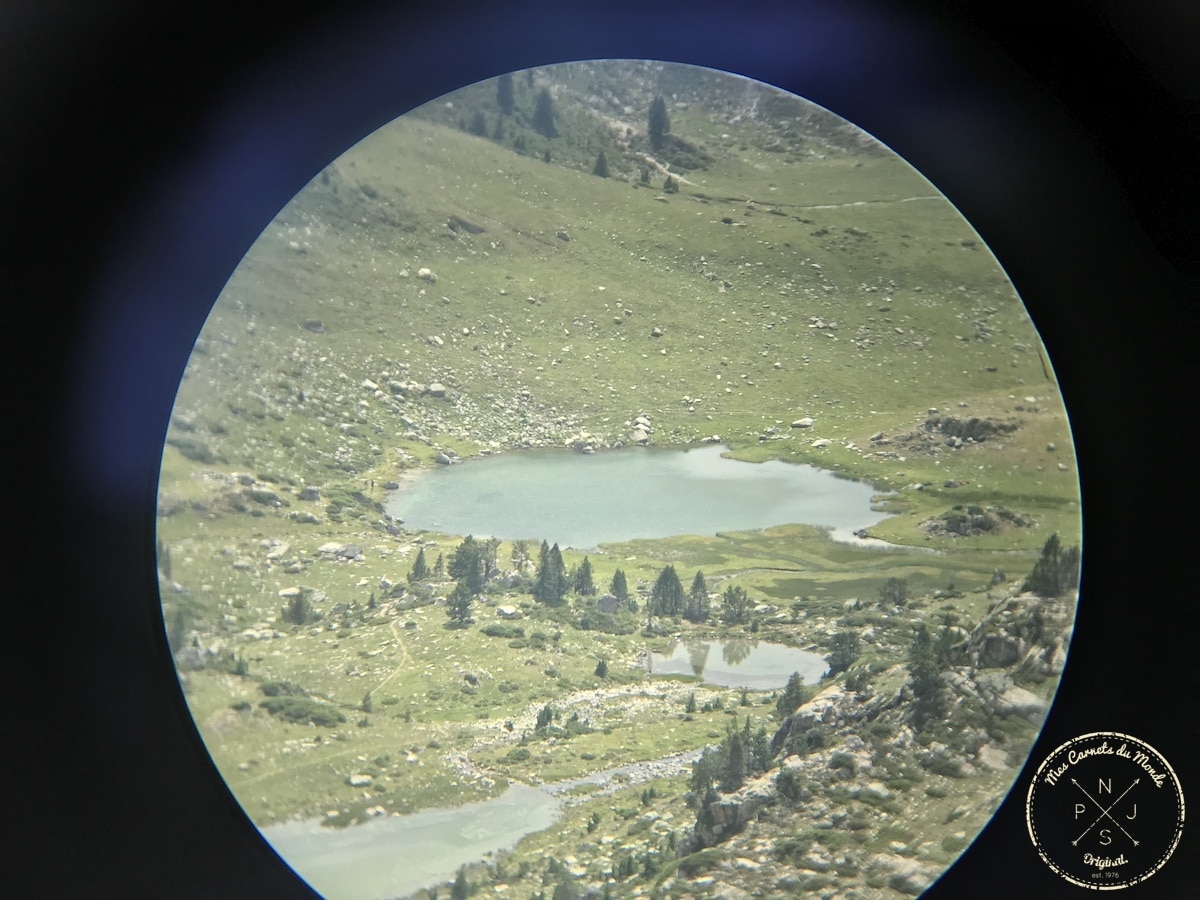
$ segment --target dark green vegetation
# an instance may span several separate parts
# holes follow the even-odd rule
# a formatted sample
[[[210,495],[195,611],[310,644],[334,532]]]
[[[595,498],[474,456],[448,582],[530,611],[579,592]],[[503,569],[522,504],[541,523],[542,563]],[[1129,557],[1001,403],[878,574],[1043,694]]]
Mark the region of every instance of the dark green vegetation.
[[[1009,785],[1037,728],[981,689],[987,704],[953,729],[940,716],[954,705],[947,677],[1020,665],[1020,688],[1045,699],[1057,684],[1054,668],[1030,668],[1031,653],[1054,633],[1047,608],[1016,616],[1021,628],[974,649],[968,637],[1006,611],[1018,586],[1070,605],[1078,567],[1078,495],[1067,422],[1039,342],[1009,282],[973,233],[916,173],[826,111],[716,73],[625,63],[565,66],[475,85],[376,133],[324,170],[268,227],[222,293],[184,376],[163,460],[158,538],[165,624],[192,711],[220,770],[256,822],[316,814],[341,823],[497,795],[509,780],[550,782],[708,747],[700,773],[665,775],[569,806],[561,827],[532,837],[488,871],[461,872],[454,889],[508,880],[516,897],[602,886],[618,894],[736,877],[720,800],[769,782],[787,802],[764,814],[756,857],[798,873],[790,890],[829,888],[863,877],[884,896],[900,896],[896,871],[852,866],[856,852],[904,853],[928,867],[952,861]],[[807,526],[612,544],[584,555],[558,545],[551,523],[535,543],[413,532],[384,515],[382,500],[409,471],[476,455],[544,447],[603,448],[630,441],[643,414],[650,444],[690,444],[718,435],[739,458],[807,462],[874,483],[891,517],[871,532],[899,546],[849,546]],[[825,683],[740,693],[645,675],[644,650],[731,637],[815,648],[831,662]],[[797,710],[835,688],[846,726],[804,726]],[[836,827],[795,826],[809,802],[847,811]]]

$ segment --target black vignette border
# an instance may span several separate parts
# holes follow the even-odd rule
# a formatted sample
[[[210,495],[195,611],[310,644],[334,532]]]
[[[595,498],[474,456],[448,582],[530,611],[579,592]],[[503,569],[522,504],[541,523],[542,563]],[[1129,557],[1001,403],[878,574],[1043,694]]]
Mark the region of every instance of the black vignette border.
[[[1175,764],[1186,795],[1196,783],[1195,675],[1186,663],[1191,638],[1179,624],[1189,601],[1192,485],[1184,480],[1197,288],[1197,141],[1196,17],[1182,4],[1146,4],[1136,21],[1113,6],[1067,3],[1031,18],[974,4],[766,3],[459,4],[412,10],[393,4],[247,1],[231,9],[184,1],[165,10],[143,0],[96,5],[12,3],[1,18],[5,245],[12,296],[39,316],[8,358],[23,432],[46,438],[26,459],[19,502],[36,517],[16,554],[22,572],[7,660],[22,685],[13,746],[22,835],[16,856],[41,874],[41,895],[303,896],[306,891],[258,838],[206,759],[164,655],[151,556],[158,456],[179,375],[210,305],[251,240],[307,179],[353,140],[425,100],[502,71],[583,58],[641,56],[728,69],[809,97],[876,135],[929,177],[976,227],[1012,277],[1047,345],[1075,431],[1084,503],[1084,591],[1070,661],[1046,728],[1010,798],[972,847],[927,897],[1061,896],[1064,886],[1035,855],[1023,826],[1022,795],[1033,767],[1055,746],[1083,731],[1117,730],[1143,737]],[[1157,876],[1122,896],[1183,897],[1197,888],[1195,829],[1187,829],[1173,859]]]

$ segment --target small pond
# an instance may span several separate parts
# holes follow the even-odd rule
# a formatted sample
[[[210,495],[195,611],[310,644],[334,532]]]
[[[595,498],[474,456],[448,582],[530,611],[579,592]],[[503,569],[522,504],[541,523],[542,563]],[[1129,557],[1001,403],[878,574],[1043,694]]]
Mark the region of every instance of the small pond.
[[[667,653],[648,653],[647,665],[650,672],[656,674],[697,675],[706,683],[724,687],[769,690],[784,688],[793,671],[799,673],[806,685],[816,684],[829,668],[826,660],[818,654],[777,644],[739,638],[714,642],[690,640],[677,642]]]
[[[751,530],[786,524],[829,526],[835,539],[850,539],[853,531],[875,525],[888,515],[871,509],[874,487],[808,466],[777,461],[750,463],[727,458],[719,444],[687,449],[632,448],[588,454],[566,451],[514,452],[414,473],[387,499],[387,512],[414,529],[479,537],[543,540],[578,549],[594,549],[603,543],[691,534],[710,535],[725,531]]]
[[[548,828],[560,817],[561,802],[544,790],[514,783],[500,797],[451,809],[428,810],[409,815],[382,817],[342,828],[321,827],[321,820],[291,821],[259,829],[277,853],[315,890],[328,900],[374,900],[407,896],[425,887],[453,879],[460,865],[485,858],[488,854],[514,847],[522,837]]]

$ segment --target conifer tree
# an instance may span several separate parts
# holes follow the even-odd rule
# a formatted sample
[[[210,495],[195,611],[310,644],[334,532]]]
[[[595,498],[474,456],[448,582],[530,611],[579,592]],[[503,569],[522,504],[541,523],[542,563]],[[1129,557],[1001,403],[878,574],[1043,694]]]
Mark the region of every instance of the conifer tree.
[[[512,543],[511,552],[511,560],[513,565],[518,571],[522,571],[524,567],[530,560],[529,542],[526,540],[517,540]]]
[[[572,590],[577,594],[583,596],[592,596],[596,594],[597,590],[594,583],[592,567],[588,558],[586,556],[575,573],[572,586]]]
[[[702,571],[698,570],[695,576],[689,593],[687,610],[685,617],[695,623],[702,623],[708,620],[710,607],[706,583]]]
[[[629,599],[629,593],[625,574],[622,570],[617,569],[614,574],[609,589],[610,593],[617,598],[620,603],[625,604]]]
[[[433,576],[436,578],[442,578],[445,574],[445,561],[443,553],[439,553],[433,568]]]
[[[659,96],[654,99],[650,107],[648,121],[648,136],[652,147],[656,150],[662,146],[665,136],[670,130],[669,117],[664,99]]]
[[[593,170],[593,174],[600,177],[608,178],[610,173],[605,153],[602,149],[598,155]]]
[[[547,605],[556,606],[561,604],[569,587],[569,583],[563,560],[557,543],[550,547],[543,541],[534,592],[535,599]]]
[[[912,722],[919,732],[941,715],[942,708],[941,681],[939,676],[945,664],[939,661],[936,646],[924,623],[920,623],[915,630],[908,656],[909,681],[915,700]]]
[[[849,669],[858,658],[860,654],[860,641],[857,632],[848,631],[835,634],[830,641],[830,653],[825,657],[829,667],[829,673],[831,677]]]
[[[471,621],[470,615],[474,594],[465,581],[457,582],[454,590],[447,602],[447,614],[454,623],[465,624]]]
[[[553,100],[548,88],[543,87],[539,92],[536,98],[534,115],[532,121],[534,129],[548,139],[554,139],[558,133],[555,124],[556,113],[554,109]]]
[[[682,585],[672,564],[668,565],[661,571],[651,592],[650,607],[652,614],[667,616],[676,616],[682,613],[684,605],[684,597]]]
[[[479,594],[483,589],[486,573],[486,549],[469,534],[450,557],[447,570],[451,577],[466,582],[468,588],[472,594]]]
[[[419,551],[416,559],[407,579],[411,583],[416,583],[424,580],[429,577],[430,571],[426,561],[424,547],[422,547]]]
[[[749,611],[749,601],[745,589],[738,586],[731,585],[726,588],[723,596],[722,617],[723,623],[728,625],[744,623],[748,617]]]
[[[782,719],[788,717],[805,702],[805,693],[803,689],[803,679],[798,672],[793,672],[786,685],[784,692],[776,699],[776,708]]]
[[[1054,533],[1047,540],[1042,548],[1041,555],[1023,585],[1023,590],[1032,592],[1047,598],[1056,597],[1078,585],[1080,554],[1078,546],[1063,550],[1058,534]]]
[[[903,578],[890,577],[881,588],[880,593],[881,602],[888,606],[904,607],[907,600],[907,580]]]

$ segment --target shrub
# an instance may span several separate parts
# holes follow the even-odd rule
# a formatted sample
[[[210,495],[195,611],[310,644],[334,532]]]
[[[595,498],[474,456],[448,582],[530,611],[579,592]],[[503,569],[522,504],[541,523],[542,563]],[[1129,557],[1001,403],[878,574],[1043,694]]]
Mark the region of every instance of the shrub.
[[[311,722],[317,725],[331,727],[346,721],[344,716],[333,707],[309,697],[291,696],[275,696],[261,701],[260,705],[273,715],[286,720],[299,723]]]
[[[532,755],[530,750],[524,747],[517,747],[509,751],[506,756],[506,759],[513,762],[523,762],[529,760]]]
[[[308,696],[308,692],[300,686],[290,681],[282,680],[284,681],[273,681],[263,682],[260,687],[263,694],[268,697],[293,696]]]
[[[775,784],[777,791],[788,800],[795,802],[801,799],[804,789],[802,778],[795,768],[783,768],[776,777]]]
[[[167,444],[176,448],[183,456],[192,461],[206,464],[214,462],[216,458],[215,454],[201,441],[196,438],[174,435],[165,440]]]
[[[485,635],[501,638],[519,639],[525,637],[524,629],[520,626],[505,622],[494,622],[484,626],[481,630]]]

